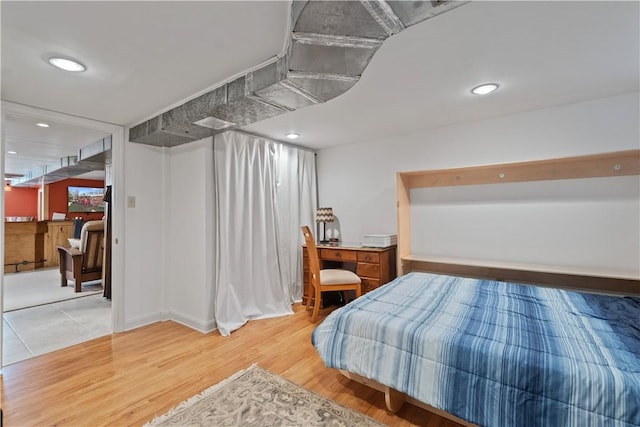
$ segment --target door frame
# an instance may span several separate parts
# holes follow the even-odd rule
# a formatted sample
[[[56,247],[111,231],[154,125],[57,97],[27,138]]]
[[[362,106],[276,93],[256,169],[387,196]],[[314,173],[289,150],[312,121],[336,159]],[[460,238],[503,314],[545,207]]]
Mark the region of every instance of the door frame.
[[[5,118],[7,114],[22,116],[44,121],[50,121],[88,129],[101,131],[112,135],[112,198],[113,202],[112,233],[112,329],[114,333],[124,331],[124,244],[125,240],[124,213],[125,190],[124,185],[124,156],[125,128],[119,125],[88,119],[6,101],[2,101],[0,152],[0,173],[4,178],[5,142]],[[3,307],[4,273],[0,277],[0,313],[3,313]],[[4,259],[4,224],[0,236],[0,258]],[[0,196],[0,216],[4,219],[4,184]],[[0,322],[0,375],[2,371],[2,322]]]

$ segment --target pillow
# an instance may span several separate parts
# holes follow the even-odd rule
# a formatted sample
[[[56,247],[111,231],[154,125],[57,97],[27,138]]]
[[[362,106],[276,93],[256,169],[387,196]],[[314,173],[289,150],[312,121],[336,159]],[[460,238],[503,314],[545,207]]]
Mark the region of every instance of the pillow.
[[[72,248],[79,249],[80,247],[80,239],[72,238],[68,238],[68,241],[71,247]]]

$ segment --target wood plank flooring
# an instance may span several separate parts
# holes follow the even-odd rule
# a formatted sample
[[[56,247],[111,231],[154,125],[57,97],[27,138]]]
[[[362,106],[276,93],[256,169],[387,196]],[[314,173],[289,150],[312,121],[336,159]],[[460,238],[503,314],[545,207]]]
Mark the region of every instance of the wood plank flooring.
[[[309,339],[315,325],[310,322],[310,315],[299,305],[294,305],[295,315],[250,322],[229,337],[222,337],[216,332],[204,334],[173,322],[161,322],[123,333],[104,337],[4,367],[0,383],[0,401],[4,414],[4,426],[139,426],[170,409],[175,405],[254,363],[295,383],[389,425],[404,426],[452,427],[458,424],[407,404],[395,415],[385,411],[384,394],[344,378],[337,370],[325,368]]]

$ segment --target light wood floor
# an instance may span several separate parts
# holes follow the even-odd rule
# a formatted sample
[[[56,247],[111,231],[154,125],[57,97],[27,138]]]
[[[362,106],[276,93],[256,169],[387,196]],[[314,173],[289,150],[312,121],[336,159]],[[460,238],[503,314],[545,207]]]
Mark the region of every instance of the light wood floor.
[[[398,426],[417,425],[435,427],[453,427],[457,424],[407,404],[394,416],[385,410],[383,394],[347,379],[338,372],[325,367],[309,340],[314,327],[302,306],[295,305],[295,315],[250,322],[229,337],[222,337],[217,332],[203,334],[173,322],[160,322],[128,332],[104,337],[5,367],[1,379],[0,401],[4,414],[4,426],[118,426],[141,425],[186,399],[254,363],[293,382],[389,425]]]

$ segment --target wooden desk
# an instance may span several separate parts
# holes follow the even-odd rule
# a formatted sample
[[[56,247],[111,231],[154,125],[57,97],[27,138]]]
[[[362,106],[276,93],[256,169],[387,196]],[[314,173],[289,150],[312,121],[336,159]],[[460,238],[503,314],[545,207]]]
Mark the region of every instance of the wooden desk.
[[[355,272],[362,279],[362,290],[363,294],[389,282],[396,277],[396,245],[384,248],[378,248],[355,246],[333,246],[317,245],[321,269],[326,268],[344,268]],[[303,302],[305,305],[309,294],[309,272],[307,246],[303,244],[303,277],[304,281],[303,294]]]

